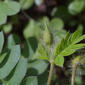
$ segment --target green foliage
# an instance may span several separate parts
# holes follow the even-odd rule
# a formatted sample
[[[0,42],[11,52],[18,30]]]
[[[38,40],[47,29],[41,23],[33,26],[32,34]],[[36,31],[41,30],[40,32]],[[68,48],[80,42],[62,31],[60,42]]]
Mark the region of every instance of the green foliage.
[[[49,45],[51,45],[55,41],[56,43],[59,43],[60,40],[65,37],[66,34],[66,31],[63,29],[64,28],[64,23],[63,20],[61,18],[54,18],[50,22],[49,19],[47,17],[43,17],[43,19],[41,20],[41,27],[43,29],[43,35],[42,36],[43,36],[43,38],[48,42],[48,39],[49,39],[50,43]],[[42,30],[41,30],[42,31]],[[42,32],[41,33],[42,33]],[[46,38],[46,39],[45,38]]]
[[[44,73],[38,76],[38,81],[39,85],[46,85],[47,84],[48,76],[49,73],[48,72],[44,72]]]
[[[58,46],[57,44],[55,55],[56,56],[57,56],[55,60],[55,63],[56,65],[60,63],[57,63],[58,59],[57,61],[57,57],[61,56],[59,57],[63,56],[62,57],[64,56],[68,56],[72,54],[77,50],[83,48],[84,48],[85,44],[80,43],[82,44],[78,44],[81,40],[85,39],[85,35],[81,35],[82,33],[81,34],[81,30],[80,27],[77,31],[70,35],[68,32],[66,36],[64,40],[63,38]],[[62,63],[62,65],[63,65],[63,64]]]
[[[21,8],[24,10],[28,9],[33,5],[34,1],[35,0],[19,0],[21,5]]]
[[[20,56],[20,47],[17,45],[13,47],[9,56],[9,58],[5,65],[1,68],[0,69],[0,79],[2,79],[8,76],[10,72],[10,70],[11,72],[13,68],[14,68],[18,61]]]
[[[0,55],[0,65],[2,63],[5,58],[7,54],[8,53],[4,53]]]
[[[4,37],[3,32],[0,32],[0,55],[3,47],[4,41]]]
[[[52,40],[51,41],[51,37],[52,39],[51,34],[48,28],[47,27],[46,25],[43,35],[43,41],[48,45],[50,45]]]
[[[10,34],[12,35],[9,35],[7,42],[7,48],[10,49],[17,44],[20,44],[21,42],[20,38],[18,38],[20,37],[15,34]]]
[[[81,11],[82,13],[82,11],[84,8],[85,4],[84,0],[77,0],[73,1],[71,4],[70,2],[69,8],[68,8],[70,13],[74,15],[79,14]]]
[[[40,75],[40,74],[44,73],[48,66],[48,63],[44,62],[46,61],[40,60],[36,60],[30,63],[29,61],[28,66],[28,74],[32,76],[36,75]],[[42,67],[43,67],[43,68],[42,69]]]
[[[1,24],[6,23],[7,18],[5,14],[3,12],[2,13],[0,9],[0,25],[3,25]]]
[[[77,75],[75,79],[76,85],[82,85],[82,79],[78,76]]]
[[[38,57],[39,59],[48,60],[49,62],[49,58],[46,50],[42,44],[39,44],[36,52],[34,56],[34,57]]]
[[[66,33],[67,32],[63,29],[64,27],[64,23],[62,19],[58,18],[55,18],[50,21],[50,26],[48,26],[52,29],[51,32],[53,31],[53,35],[55,36],[53,36],[56,40],[56,42],[58,42],[63,38],[65,37]]]
[[[28,59],[28,71],[27,71],[28,75],[30,75],[33,76],[36,75],[36,76],[42,74],[47,68],[48,67],[48,63],[45,62],[45,61],[42,60],[36,59],[36,56],[37,54],[35,54],[35,49],[34,48],[35,48],[35,46],[33,46],[33,43],[37,43],[33,41],[31,43],[30,40],[26,40],[26,42],[24,44],[25,46],[23,50],[23,53],[21,54]],[[43,49],[42,52],[43,52]],[[36,45],[36,44],[35,45]],[[33,47],[32,46],[33,46]],[[43,67],[43,68],[42,68]]]
[[[64,21],[63,23],[62,19],[58,18],[53,18],[55,19],[52,19],[50,23],[52,28],[55,29],[60,29],[64,28]]]
[[[56,66],[63,67],[64,61],[64,57],[67,58],[66,56],[72,55],[74,53],[80,51],[78,50],[84,48],[85,44],[79,42],[85,39],[85,35],[82,35],[84,27],[83,26],[85,17],[84,15],[85,1],[83,0],[64,0],[63,2],[58,0],[59,1],[53,0],[48,1],[42,0],[18,0],[14,1],[10,0],[4,0],[6,1],[1,0],[0,3],[0,30],[2,30],[0,33],[0,85],[45,85],[47,84],[48,74],[47,69],[48,65],[48,61],[51,64],[55,64]],[[74,57],[70,59],[72,59],[72,65],[76,63],[76,60],[81,65],[85,64],[85,62],[84,57],[80,56],[75,58]],[[73,33],[71,35],[69,31],[67,34],[66,30],[72,31],[72,32],[76,29],[70,29],[73,28],[77,28],[75,27],[79,28]],[[82,85],[81,81],[77,81],[80,80],[76,78],[76,84]],[[39,15],[35,16],[35,14],[30,14],[32,13],[36,13],[36,15],[39,11]],[[42,15],[45,15],[45,13],[47,17],[44,16],[42,19]],[[20,10],[21,8],[21,12],[18,14],[17,14]],[[57,82],[56,81],[56,79],[53,79],[53,81]],[[12,27],[14,28],[12,31]],[[32,8],[33,10],[29,9]],[[53,83],[52,85],[54,85],[54,82]],[[13,16],[11,17],[10,17],[8,16]],[[8,21],[7,18],[7,16],[8,17]],[[66,72],[65,75],[67,75]],[[62,3],[63,5],[60,4]],[[16,15],[14,16],[11,15]],[[1,25],[4,24],[6,25]],[[48,18],[49,16],[49,20]],[[6,22],[7,20],[7,24]],[[23,36],[22,34],[23,32]],[[4,37],[5,35],[5,39]]]
[[[10,52],[5,52],[1,54],[0,52],[0,65],[1,63],[0,68],[0,80],[1,80],[3,84],[9,85],[13,85],[13,84],[17,85],[21,85],[19,84],[21,83],[23,79],[26,74],[27,70],[27,59],[22,57],[19,56],[21,56],[20,47],[19,45],[16,45],[16,40],[13,39],[15,38],[11,35],[12,36],[9,36],[8,42],[9,40],[8,45],[8,47]],[[1,47],[0,49],[2,53],[3,43],[4,45],[4,39],[3,32],[0,32],[1,45],[0,43]],[[43,70],[42,68],[41,72]],[[45,65],[47,68],[46,64]]]
[[[27,85],[46,85],[48,77],[48,72],[44,72],[44,73],[38,76],[30,76],[24,79],[23,83],[20,85],[24,85],[22,84]]]
[[[38,85],[38,81],[36,76],[31,76],[27,78],[26,79],[26,84],[24,85]]]
[[[3,30],[6,34],[7,33],[11,32],[12,28],[12,25],[11,24],[7,24],[3,26]]]
[[[21,56],[20,47],[21,46],[17,45],[15,45],[16,43],[14,42],[16,41],[13,41],[13,37],[11,36],[10,37],[12,38],[9,38],[9,42],[7,43],[12,45],[12,46],[8,48],[11,49],[9,51],[11,52],[8,52],[8,51],[1,54],[0,52],[0,80],[2,80],[2,83],[8,85],[13,85],[15,82],[15,85],[21,85],[19,84],[23,81],[22,80],[24,77],[26,73],[27,69],[27,59],[22,57],[19,56]],[[3,44],[0,44],[1,46],[0,50],[1,48],[1,53],[2,51],[3,46],[4,42],[4,39],[3,32],[0,32],[0,39],[3,39],[1,40],[2,42],[1,43]],[[12,42],[15,43],[14,45],[13,45],[12,44]]]
[[[0,1],[0,25],[4,24],[5,22],[6,24],[7,16],[9,16],[14,15],[20,11],[20,4],[18,2],[12,1]]]
[[[15,70],[13,77],[8,81],[7,82],[8,85],[12,85],[15,84],[16,85],[20,85],[20,84],[22,81],[26,73],[27,69],[27,59],[23,58],[22,57],[19,61],[19,62]]]
[[[37,37],[35,38],[39,39],[41,35],[41,30],[39,26],[38,26],[34,20],[31,20],[27,26],[25,28],[23,32],[25,38],[27,39],[31,37]]]
[[[46,47],[42,46],[44,45],[39,44],[38,48],[35,55],[36,55],[36,57],[40,58],[38,59],[42,59],[46,60],[51,61],[52,58],[57,66],[63,66],[64,62],[64,58],[62,57],[67,56],[68,56],[72,54],[79,49],[84,48],[85,44],[81,43],[79,44],[80,41],[84,39],[85,39],[85,35],[82,35],[82,28],[83,27],[79,26],[77,31],[76,31],[72,34],[71,34],[68,32],[65,38],[63,38],[59,44],[58,43],[55,49],[55,47],[50,50],[56,49],[55,50],[51,52],[52,51],[47,50]],[[48,54],[49,52],[49,56]]]
[[[64,57],[62,56],[57,56],[55,60],[55,64],[58,66],[63,67],[64,61]]]

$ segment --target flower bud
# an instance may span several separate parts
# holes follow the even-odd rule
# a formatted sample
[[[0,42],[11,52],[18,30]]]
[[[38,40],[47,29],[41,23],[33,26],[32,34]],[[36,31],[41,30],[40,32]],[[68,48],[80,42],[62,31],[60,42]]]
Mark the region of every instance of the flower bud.
[[[52,44],[51,43],[51,34],[48,28],[47,29],[47,25],[43,34],[43,41],[48,45]]]

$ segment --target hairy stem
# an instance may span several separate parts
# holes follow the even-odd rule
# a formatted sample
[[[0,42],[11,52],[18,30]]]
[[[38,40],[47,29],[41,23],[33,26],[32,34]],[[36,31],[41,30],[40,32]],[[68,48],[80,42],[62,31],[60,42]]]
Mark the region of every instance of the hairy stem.
[[[53,74],[54,66],[54,62],[52,61],[50,66],[50,70],[48,80],[47,85],[51,85],[52,76]]]
[[[71,85],[74,85],[75,83],[75,79],[77,67],[77,66],[76,62],[73,66],[72,75],[71,81]]]

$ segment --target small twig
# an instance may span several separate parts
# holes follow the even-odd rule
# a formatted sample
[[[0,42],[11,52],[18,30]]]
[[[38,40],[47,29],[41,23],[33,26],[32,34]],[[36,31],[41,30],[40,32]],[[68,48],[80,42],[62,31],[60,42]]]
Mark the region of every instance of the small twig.
[[[78,64],[75,63],[73,66],[72,75],[71,81],[71,85],[74,85],[75,83],[75,79],[77,67]]]
[[[52,61],[50,66],[50,70],[48,80],[47,85],[51,85],[52,76],[53,74],[54,66],[54,62]]]

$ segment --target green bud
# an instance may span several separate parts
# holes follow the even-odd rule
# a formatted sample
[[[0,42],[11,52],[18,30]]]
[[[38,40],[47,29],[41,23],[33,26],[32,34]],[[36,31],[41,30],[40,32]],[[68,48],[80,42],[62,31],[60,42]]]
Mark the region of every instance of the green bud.
[[[43,41],[48,45],[52,44],[51,43],[51,34],[48,28],[47,29],[47,25],[43,34]]]

